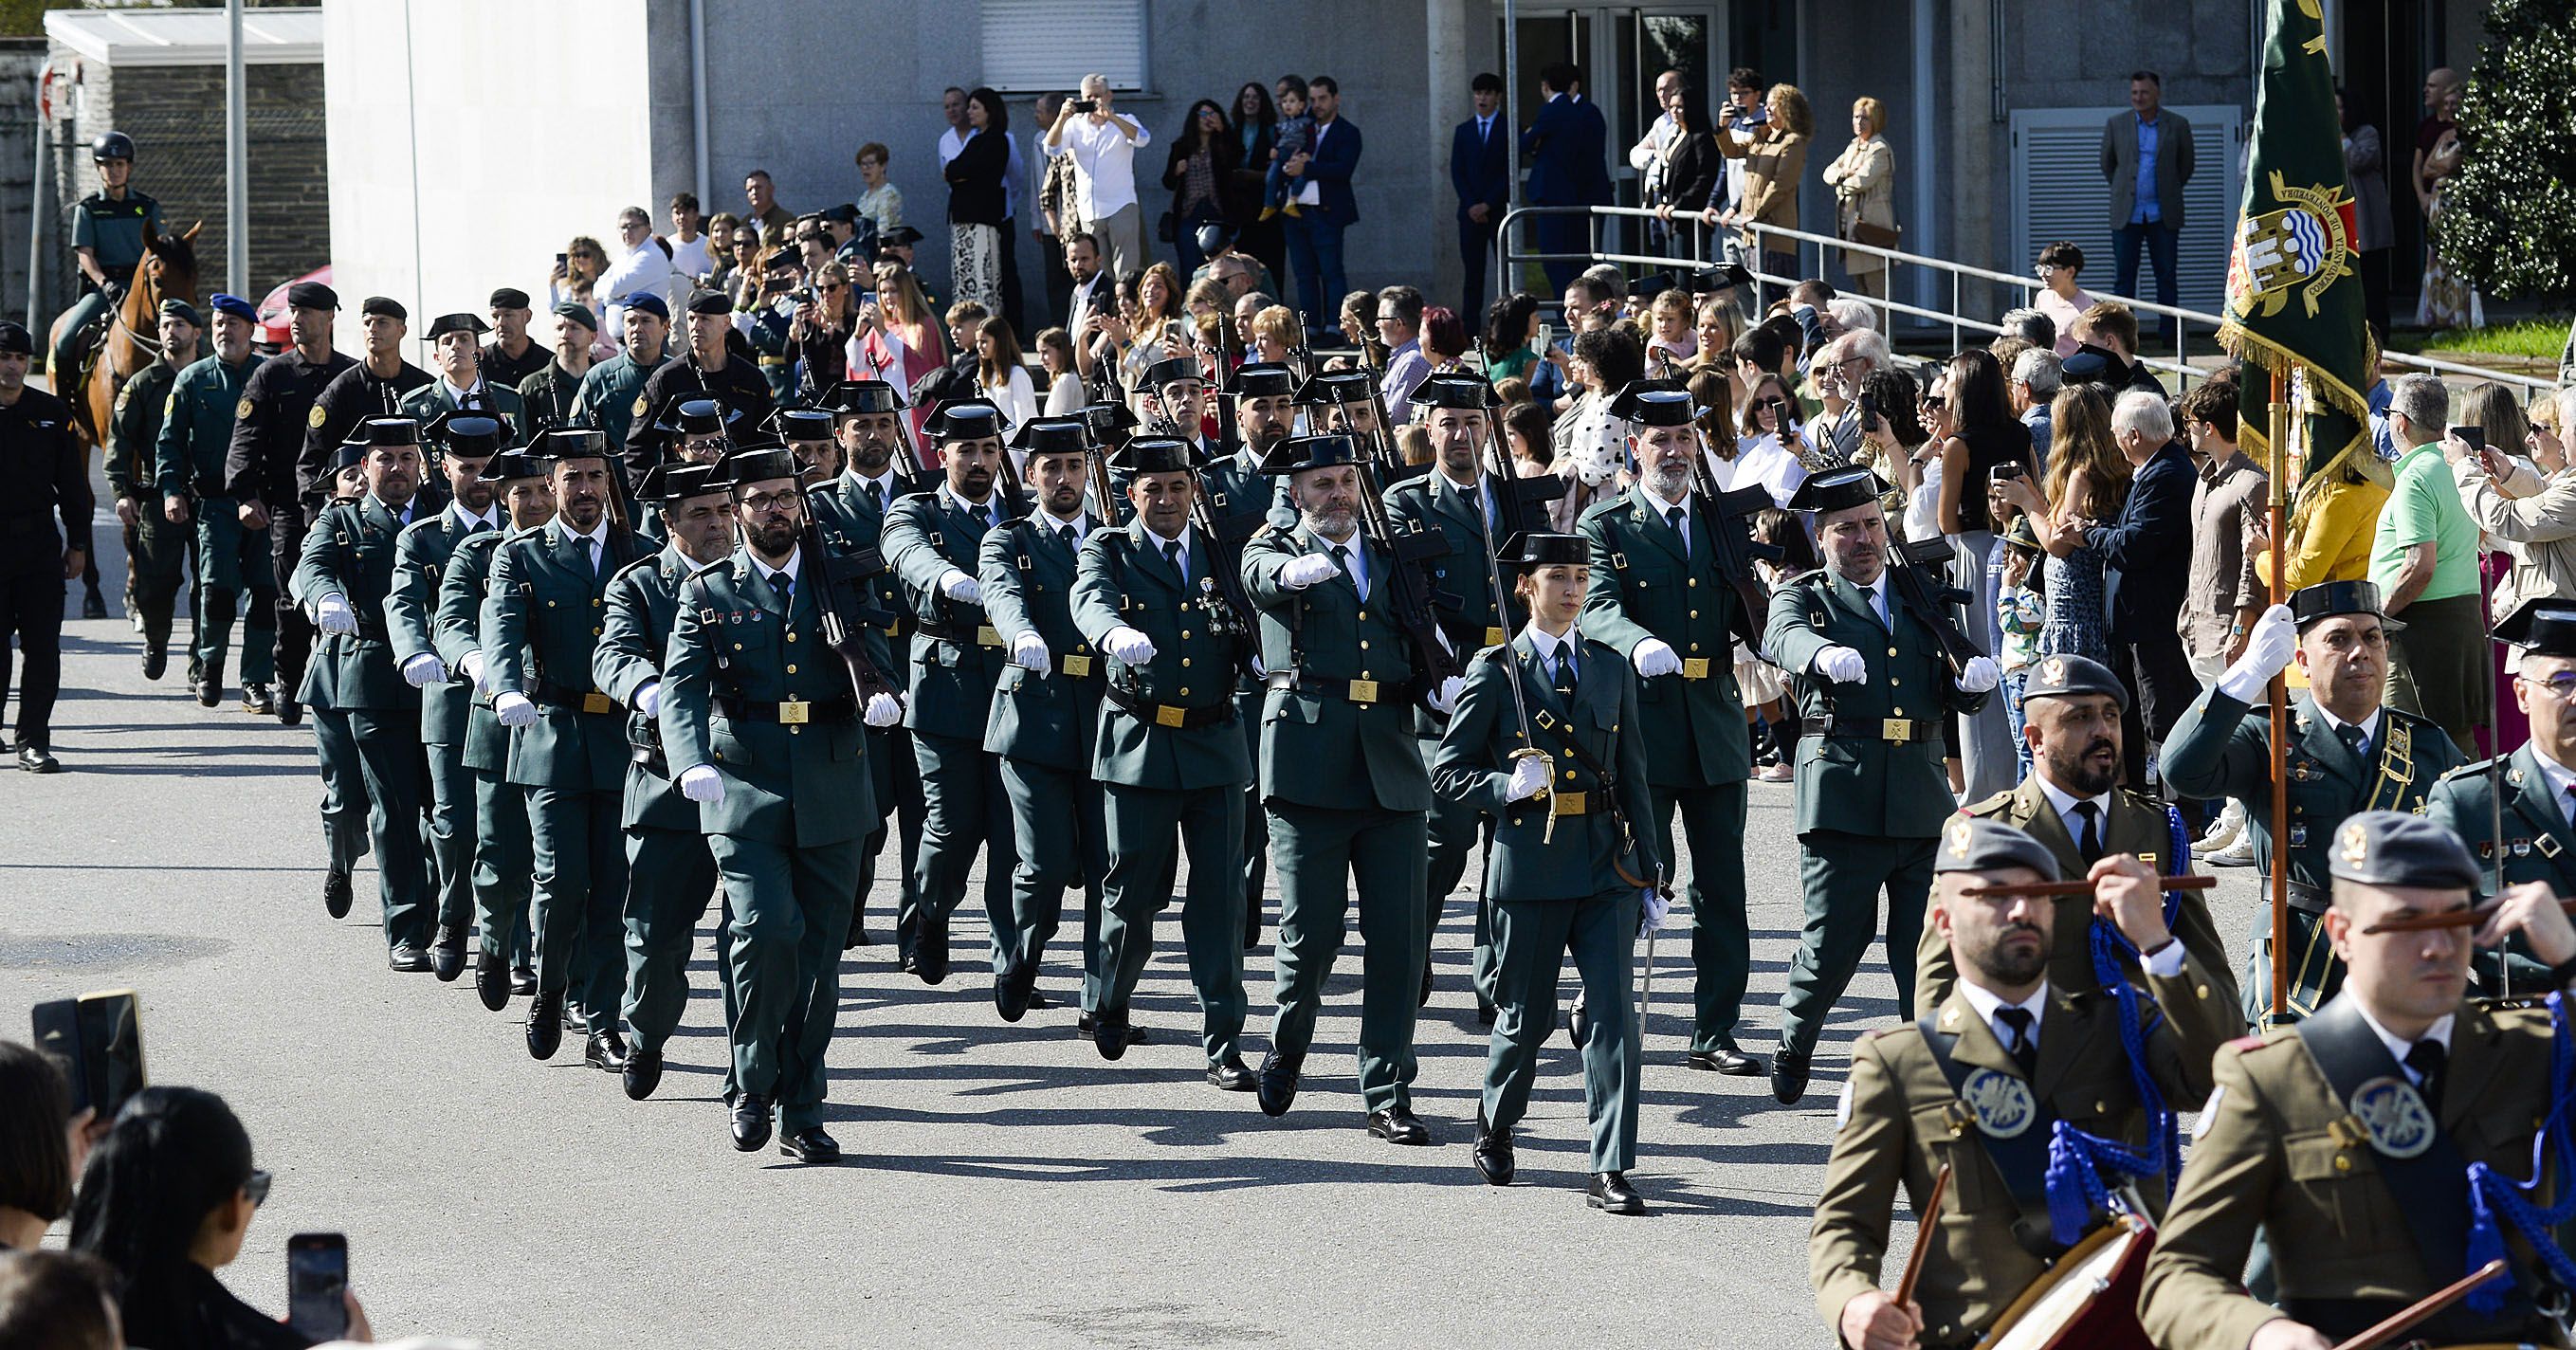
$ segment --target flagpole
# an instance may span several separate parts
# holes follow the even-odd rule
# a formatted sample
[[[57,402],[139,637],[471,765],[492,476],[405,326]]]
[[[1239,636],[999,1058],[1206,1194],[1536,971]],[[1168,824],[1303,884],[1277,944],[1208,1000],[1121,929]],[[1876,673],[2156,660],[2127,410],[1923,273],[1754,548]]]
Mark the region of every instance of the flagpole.
[[[2286,787],[2287,685],[2285,672],[2272,677],[2268,693],[2271,801],[2270,838],[2270,1021],[2276,1025],[2286,1017],[2288,992],[2288,813]],[[2269,586],[2273,603],[2287,603],[2285,558],[2288,546],[2284,525],[2289,469],[2287,450],[2291,419],[2288,397],[2291,365],[2273,370],[2269,416],[2267,527],[2271,545]]]

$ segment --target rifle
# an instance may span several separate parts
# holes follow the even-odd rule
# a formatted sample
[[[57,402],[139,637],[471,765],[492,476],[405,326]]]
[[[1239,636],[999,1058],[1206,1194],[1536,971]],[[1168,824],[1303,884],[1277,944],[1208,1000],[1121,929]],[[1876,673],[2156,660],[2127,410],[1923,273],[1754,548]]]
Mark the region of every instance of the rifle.
[[[1571,489],[1570,479],[1551,473],[1525,478],[1514,475],[1496,411],[1489,408],[1485,414],[1487,463],[1483,469],[1494,481],[1501,537],[1507,540],[1516,535],[1556,532],[1548,505],[1563,498]],[[1489,354],[1486,358],[1487,369],[1492,368]],[[1502,603],[1498,592],[1497,607]]]
[[[1974,598],[1967,592],[1927,576],[1925,569],[1949,563],[1956,553],[1943,539],[1934,538],[1897,544],[1889,550],[1888,564],[1892,587],[1902,602],[1934,627],[1944,659],[1955,679],[1969,661],[1987,655],[1958,626],[1952,614],[1953,607],[1969,603]]]
[[[1437,598],[1429,583],[1420,572],[1422,562],[1449,554],[1447,540],[1435,530],[1396,532],[1386,513],[1376,464],[1393,460],[1381,393],[1372,390],[1370,404],[1376,416],[1376,429],[1363,441],[1367,451],[1355,458],[1361,534],[1379,545],[1392,561],[1385,583],[1390,610],[1414,649],[1415,663],[1430,688],[1463,673],[1463,662],[1440,630]],[[1348,425],[1350,404],[1336,395],[1334,404]]]
[[[1754,542],[1747,522],[1756,513],[1775,505],[1768,491],[1757,485],[1720,492],[1710,471],[1705,450],[1693,455],[1692,494],[1704,537],[1709,541],[1736,601],[1732,632],[1752,651],[1761,652],[1770,601],[1769,591],[1753,565],[1756,560],[1775,561],[1783,555],[1778,547]]]
[[[893,617],[869,603],[865,582],[887,570],[881,555],[875,547],[840,553],[827,546],[814,499],[825,488],[803,488],[806,500],[801,542],[807,556],[816,560],[824,582],[816,591],[826,645],[842,660],[861,709],[880,692],[902,699],[902,693],[876,665],[866,646],[862,631],[872,624],[881,626]]]
[[[1243,349],[1230,314],[1220,314],[1218,322],[1219,341],[1214,385],[1220,391],[1217,399],[1218,445],[1237,444],[1238,428],[1233,400],[1222,392],[1230,385],[1233,372],[1240,365]]]

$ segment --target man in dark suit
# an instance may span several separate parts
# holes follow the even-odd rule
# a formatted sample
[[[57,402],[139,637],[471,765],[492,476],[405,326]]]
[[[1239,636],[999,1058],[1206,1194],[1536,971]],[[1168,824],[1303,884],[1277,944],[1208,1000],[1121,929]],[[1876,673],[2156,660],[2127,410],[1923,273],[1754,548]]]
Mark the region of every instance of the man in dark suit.
[[[2156,275],[2156,302],[2169,307],[2177,303],[2177,240],[2184,223],[2184,187],[2196,168],[2190,124],[2178,114],[2161,109],[2161,78],[2155,71],[2139,70],[2130,76],[2130,112],[2113,116],[2106,125],[2100,151],[2100,165],[2110,189],[2110,218],[2115,250],[2115,292],[2136,299],[2140,247],[2144,245]],[[2164,336],[2173,336],[2173,318],[2163,318]]]
[[[1548,95],[1531,126],[1522,135],[1521,150],[1530,162],[1526,199],[1533,206],[1605,205],[1613,199],[1605,156],[1606,127],[1601,111],[1583,96],[1580,72],[1570,63],[1554,63],[1541,70],[1541,93]],[[1586,251],[1589,234],[1585,216],[1567,214],[1539,216],[1534,225],[1541,253],[1578,255]],[[1552,291],[1560,293],[1585,264],[1580,257],[1545,261],[1542,265]]]
[[[1358,127],[1339,116],[1339,86],[1331,76],[1316,76],[1310,83],[1310,105],[1316,124],[1308,151],[1292,156],[1281,169],[1295,183],[1294,200],[1301,206],[1301,214],[1281,218],[1300,299],[1315,342],[1340,342],[1338,330],[1333,327],[1347,283],[1343,263],[1343,232],[1358,219],[1351,179],[1364,143]]]
[[[2192,500],[2198,477],[2186,449],[2174,439],[2170,408],[2160,396],[2134,391],[2120,395],[2113,413],[2114,440],[2135,471],[2131,490],[2116,522],[2085,522],[2084,542],[2103,555],[2111,664],[2129,691],[2130,718],[2126,723],[2127,785],[2146,791],[2144,764],[2149,743],[2158,747],[2200,690],[2179,637],[2178,617],[2189,569]],[[2194,805],[2178,802],[2189,818]]]
[[[1471,85],[1475,115],[1455,128],[1450,156],[1450,177],[1458,199],[1459,244],[1465,279],[1462,318],[1473,329],[1484,314],[1486,287],[1498,226],[1507,209],[1511,186],[1507,129],[1499,125],[1503,88],[1499,77],[1489,72],[1477,75]]]

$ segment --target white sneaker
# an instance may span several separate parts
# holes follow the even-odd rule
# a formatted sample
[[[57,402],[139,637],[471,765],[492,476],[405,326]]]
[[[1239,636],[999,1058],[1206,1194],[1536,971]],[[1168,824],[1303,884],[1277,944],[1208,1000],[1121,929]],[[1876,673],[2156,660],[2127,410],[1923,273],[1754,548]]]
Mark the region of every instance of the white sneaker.
[[[2226,849],[2233,845],[2243,834],[2242,821],[2233,819],[2223,818],[2211,826],[2209,832],[2193,843],[2194,855],[2206,855]]]
[[[2250,832],[2240,831],[2236,838],[2224,847],[2198,855],[2198,861],[2213,866],[2251,866],[2256,861]]]

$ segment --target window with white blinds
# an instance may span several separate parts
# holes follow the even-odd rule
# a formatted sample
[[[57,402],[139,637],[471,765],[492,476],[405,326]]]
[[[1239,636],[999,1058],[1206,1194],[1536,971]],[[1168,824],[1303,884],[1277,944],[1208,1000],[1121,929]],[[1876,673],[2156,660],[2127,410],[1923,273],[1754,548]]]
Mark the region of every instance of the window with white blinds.
[[[2098,160],[2105,123],[2116,110],[2105,108],[2016,109],[2011,114],[2014,255],[2001,270],[2022,271],[2032,266],[2039,247],[2059,239],[2074,241],[2086,256],[2080,284],[2095,296],[2111,296],[2114,278],[2108,190]],[[2178,302],[2184,308],[2216,313],[2223,302],[2225,275],[2242,190],[2243,112],[2231,104],[2173,107],[2192,124],[2196,170],[2184,189],[2185,225],[2177,244]],[[2141,250],[2139,289],[2153,297],[2153,272]]]
[[[1137,91],[1147,88],[1147,0],[981,0],[981,30],[985,85],[1007,94],[1073,89],[1086,74],[1101,73],[1115,91]]]

